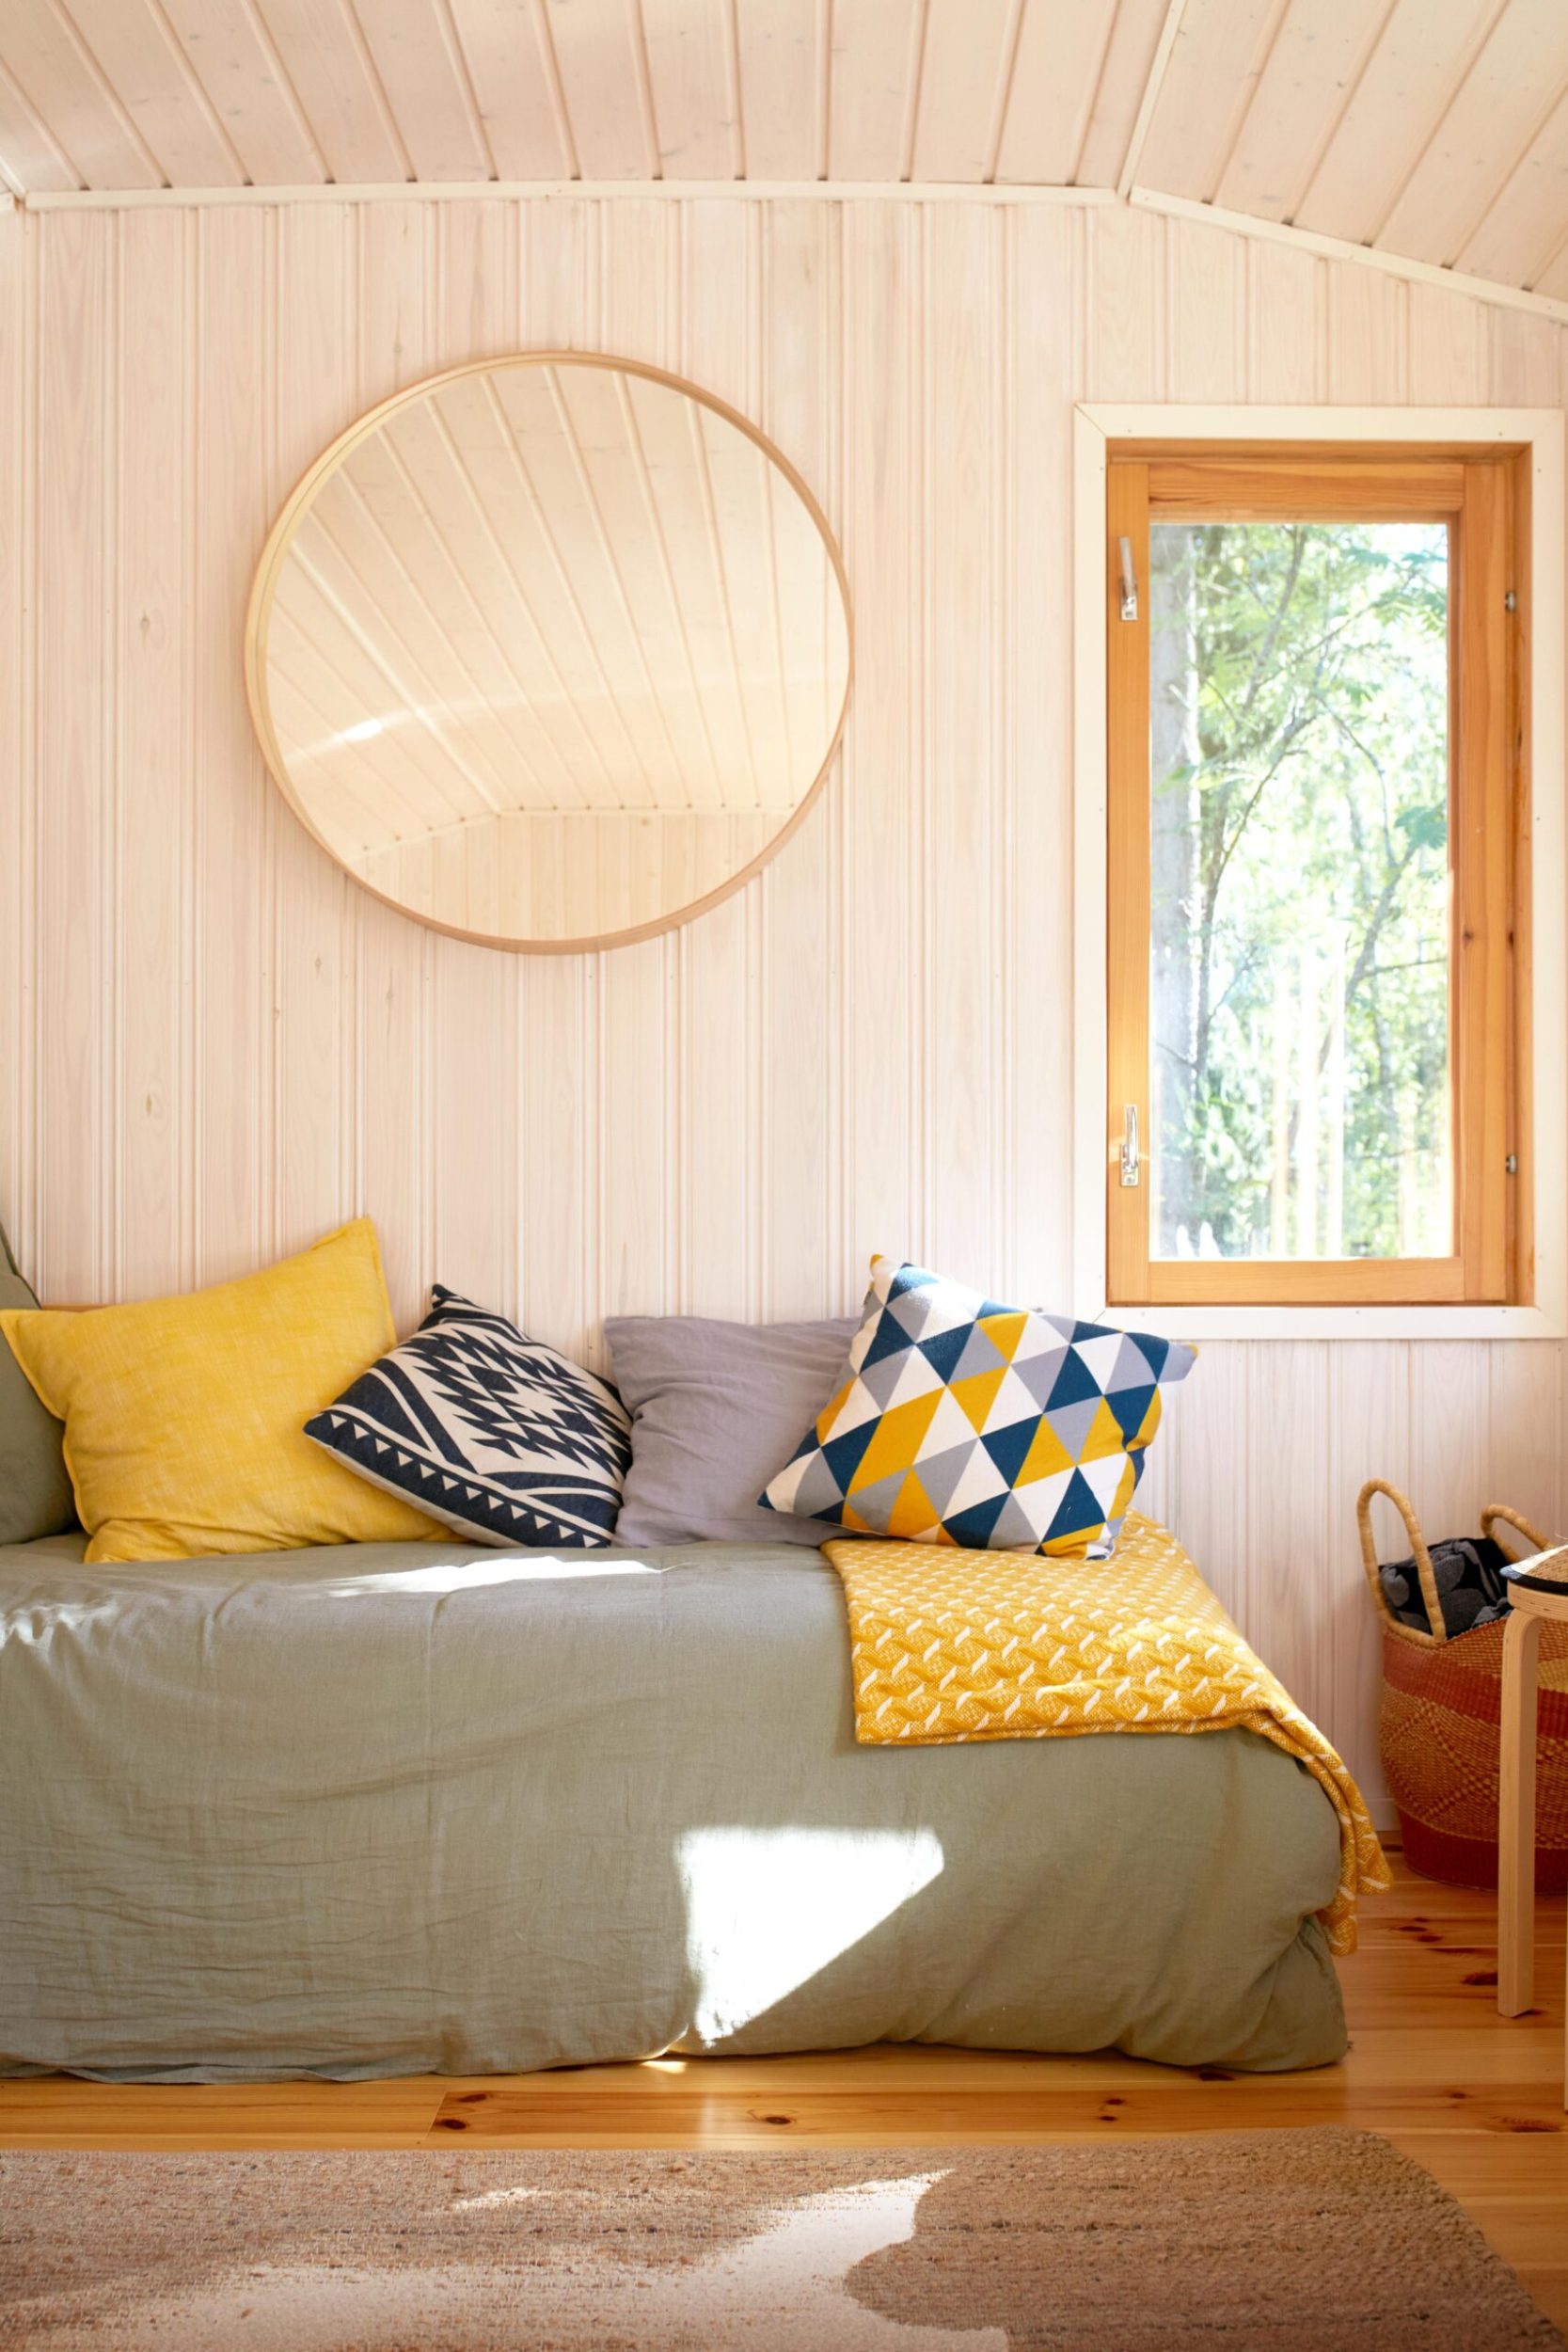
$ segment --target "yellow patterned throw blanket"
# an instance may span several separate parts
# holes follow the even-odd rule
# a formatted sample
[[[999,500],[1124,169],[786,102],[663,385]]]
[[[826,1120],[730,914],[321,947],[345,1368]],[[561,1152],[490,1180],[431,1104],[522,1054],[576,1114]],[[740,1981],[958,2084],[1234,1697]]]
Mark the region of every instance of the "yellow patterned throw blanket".
[[[1339,1887],[1322,1917],[1333,1952],[1353,1951],[1359,1894],[1388,1886],[1391,1877],[1359,1791],[1338,1755],[1248,1647],[1185,1553],[1166,1530],[1132,1512],[1110,1563],[893,1541],[834,1539],[824,1547],[843,1581],[848,1606],[857,1740],[876,1744],[927,1744],[1116,1733],[1193,1734],[1235,1727],[1249,1729],[1298,1759],[1322,1785],[1339,1820],[1341,1858]]]

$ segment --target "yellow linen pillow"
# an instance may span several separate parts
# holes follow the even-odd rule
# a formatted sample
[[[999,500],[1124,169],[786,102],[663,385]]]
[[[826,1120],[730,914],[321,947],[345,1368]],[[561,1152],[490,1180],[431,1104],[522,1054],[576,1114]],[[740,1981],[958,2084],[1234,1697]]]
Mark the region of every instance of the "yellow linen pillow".
[[[304,1421],[329,1404],[396,1340],[373,1225],[367,1217],[345,1226],[304,1252],[252,1276],[184,1296],[86,1311],[0,1310],[0,1329],[46,1409],[65,1422],[65,1454],[92,1563],[200,1557],[354,1542],[429,1539],[447,1532],[411,1507],[359,1478],[303,1436]]]

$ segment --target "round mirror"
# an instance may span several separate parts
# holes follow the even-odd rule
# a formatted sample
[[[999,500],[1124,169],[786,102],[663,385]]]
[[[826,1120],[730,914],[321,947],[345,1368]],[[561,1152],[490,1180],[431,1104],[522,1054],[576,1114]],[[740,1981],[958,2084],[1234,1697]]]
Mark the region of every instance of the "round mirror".
[[[312,466],[273,529],[253,588],[245,648],[250,705],[270,769],[302,821],[336,860],[375,895],[442,930],[511,948],[564,951],[652,934],[736,888],[779,845],[802,814],[834,755],[848,693],[851,634],[843,566],[822,514],[800,476],[751,424],[710,395],[650,367],[595,357],[541,353],[465,366],[394,396],[354,424]]]

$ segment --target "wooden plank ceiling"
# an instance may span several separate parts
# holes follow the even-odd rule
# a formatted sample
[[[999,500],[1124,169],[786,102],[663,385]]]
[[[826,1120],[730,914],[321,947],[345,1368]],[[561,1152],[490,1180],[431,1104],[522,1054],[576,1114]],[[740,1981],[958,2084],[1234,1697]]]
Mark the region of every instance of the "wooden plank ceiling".
[[[0,9],[0,176],[14,193],[535,180],[958,183],[1141,189],[1291,226],[1558,299],[1568,298],[1568,0],[5,0]]]

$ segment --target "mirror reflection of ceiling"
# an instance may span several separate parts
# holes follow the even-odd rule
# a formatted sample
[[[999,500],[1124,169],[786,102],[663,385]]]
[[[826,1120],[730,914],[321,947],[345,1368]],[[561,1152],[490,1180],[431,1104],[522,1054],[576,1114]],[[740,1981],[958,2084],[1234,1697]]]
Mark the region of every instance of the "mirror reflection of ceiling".
[[[734,883],[777,842],[820,778],[841,723],[849,670],[848,617],[835,556],[819,516],[776,454],[727,413],[670,380],[627,367],[556,358],[506,359],[441,378],[370,418],[306,484],[265,557],[254,657],[264,741],[296,810],[337,860],[381,896],[445,929],[515,946],[561,946],[657,929]]]

